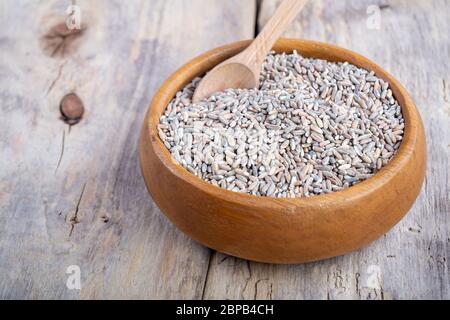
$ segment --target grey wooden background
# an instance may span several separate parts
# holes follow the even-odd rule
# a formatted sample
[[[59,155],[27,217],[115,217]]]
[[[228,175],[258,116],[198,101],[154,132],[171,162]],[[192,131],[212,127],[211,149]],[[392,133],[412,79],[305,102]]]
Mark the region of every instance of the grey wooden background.
[[[52,55],[51,50],[62,43],[47,43],[43,36],[56,24],[63,21],[69,1],[1,0],[0,8],[0,298],[56,298],[80,299],[103,298],[285,299],[361,299],[450,298],[449,150],[450,146],[450,0],[312,0],[286,34],[291,37],[314,39],[340,45],[365,55],[387,69],[403,83],[416,102],[425,123],[429,152],[427,177],[421,194],[410,213],[391,231],[369,246],[356,252],[324,261],[300,265],[273,265],[256,263],[234,258],[210,250],[190,240],[171,225],[148,196],[140,173],[137,150],[141,122],[154,92],[166,77],[189,59],[211,48],[233,41],[252,37],[263,26],[277,5],[276,0],[131,0],[78,0],[86,30],[78,39],[61,39],[65,49]],[[81,122],[71,128],[59,119],[59,103],[63,95],[72,91],[78,94],[86,106],[86,112]],[[81,290],[68,290],[66,268],[70,265],[79,265],[81,270]],[[380,30],[367,28],[368,5],[378,5],[381,9]]]

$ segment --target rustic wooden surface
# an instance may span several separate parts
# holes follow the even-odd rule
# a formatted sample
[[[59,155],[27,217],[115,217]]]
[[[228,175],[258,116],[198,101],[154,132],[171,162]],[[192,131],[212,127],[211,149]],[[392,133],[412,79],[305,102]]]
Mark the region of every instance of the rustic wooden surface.
[[[450,82],[448,60],[450,53],[450,0],[419,1],[393,0],[312,0],[286,35],[329,42],[354,50],[373,60],[396,76],[411,94],[421,112],[426,129],[429,152],[427,177],[422,192],[412,210],[395,228],[370,246],[354,253],[320,262],[293,266],[261,264],[242,260],[211,251],[190,240],[172,226],[148,197],[138,165],[137,144],[142,118],[155,90],[167,76],[188,59],[206,50],[228,42],[254,36],[256,17],[261,27],[276,7],[276,0],[252,1],[210,0],[78,1],[86,28],[80,36],[64,38],[64,43],[42,37],[56,24],[62,21],[69,2],[57,1],[4,0],[0,4],[0,298],[229,298],[401,299],[408,298],[450,298],[449,150],[450,146]],[[71,128],[59,119],[59,102],[64,95],[73,91],[80,96],[86,108],[83,120]],[[80,265],[82,290],[68,290],[66,268],[70,265]],[[368,29],[366,8],[374,3],[381,6],[380,30]]]

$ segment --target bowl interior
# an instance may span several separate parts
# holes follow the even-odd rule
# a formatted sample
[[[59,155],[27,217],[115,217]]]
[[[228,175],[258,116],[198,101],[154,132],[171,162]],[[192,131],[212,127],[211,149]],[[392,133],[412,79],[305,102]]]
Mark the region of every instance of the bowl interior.
[[[290,53],[295,50],[304,57],[318,58],[330,61],[339,62],[347,61],[357,66],[370,71],[374,71],[376,75],[389,83],[391,89],[401,108],[405,122],[405,127],[403,139],[399,149],[391,161],[373,176],[355,185],[340,191],[308,197],[288,198],[278,198],[253,195],[230,191],[213,185],[193,175],[175,161],[160,139],[158,133],[157,126],[161,115],[175,94],[196,77],[201,76],[216,65],[246,48],[251,41],[244,41],[238,42],[212,50],[194,59],[182,67],[164,83],[165,90],[159,90],[155,96],[146,119],[153,147],[161,162],[176,176],[186,182],[194,188],[198,188],[205,192],[212,193],[225,200],[241,202],[258,206],[272,206],[277,203],[285,205],[289,204],[296,205],[313,206],[320,202],[322,204],[345,200],[352,201],[362,197],[374,190],[383,186],[407,161],[412,155],[413,150],[412,146],[417,136],[417,125],[410,121],[416,111],[414,105],[405,90],[397,80],[379,66],[361,55],[336,46],[318,42],[304,40],[280,39],[273,48],[277,53]]]

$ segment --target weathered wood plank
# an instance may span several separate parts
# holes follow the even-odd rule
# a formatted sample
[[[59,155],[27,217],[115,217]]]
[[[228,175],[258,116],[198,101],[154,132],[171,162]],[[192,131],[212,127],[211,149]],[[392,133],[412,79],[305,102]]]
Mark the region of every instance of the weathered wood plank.
[[[145,188],[138,163],[137,144],[143,116],[155,90],[168,75],[187,60],[208,49],[239,39],[252,37],[254,32],[255,2],[233,0],[196,1],[171,0],[135,1],[78,0],[86,30],[76,39],[66,38],[64,50],[56,50],[62,39],[42,39],[52,26],[65,20],[65,10],[71,1],[19,1],[7,0],[0,3],[0,248],[0,298],[201,298],[209,259],[209,250],[193,242],[172,226],[152,202]],[[85,103],[86,111],[81,122],[70,128],[59,119],[59,102],[64,94],[75,91]],[[81,270],[81,290],[68,290],[66,268],[70,265],[78,265]]]
[[[427,178],[421,194],[411,211],[395,228],[373,244],[357,252],[320,262],[293,266],[277,266],[250,262],[219,254],[213,255],[205,293],[205,298],[290,299],[361,299],[450,298],[450,222],[449,154],[450,142],[450,83],[448,61],[450,54],[450,22],[448,18],[450,2],[445,0],[419,1],[394,0],[374,1],[348,0],[344,1],[316,0],[310,2],[286,35],[290,37],[307,38],[337,44],[365,55],[387,69],[402,82],[415,100],[423,118],[426,129],[429,153]],[[380,30],[372,30],[367,27],[367,6],[377,4],[381,7]],[[280,1],[262,0],[259,22],[262,27]]]

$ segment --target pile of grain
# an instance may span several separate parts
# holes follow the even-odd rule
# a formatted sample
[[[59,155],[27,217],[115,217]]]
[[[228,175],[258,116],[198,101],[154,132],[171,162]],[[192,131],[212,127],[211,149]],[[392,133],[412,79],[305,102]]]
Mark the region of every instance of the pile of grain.
[[[259,88],[250,90],[232,89],[216,93],[208,99],[194,105],[191,100],[194,90],[200,79],[196,79],[176,95],[161,117],[158,127],[160,137],[176,161],[193,174],[212,184],[229,190],[263,196],[284,197],[295,197],[317,195],[344,189],[370,177],[390,161],[399,147],[403,136],[404,122],[400,107],[387,83],[370,72],[348,63],[333,63],[322,60],[303,58],[295,52],[291,54],[269,54],[264,62]]]

